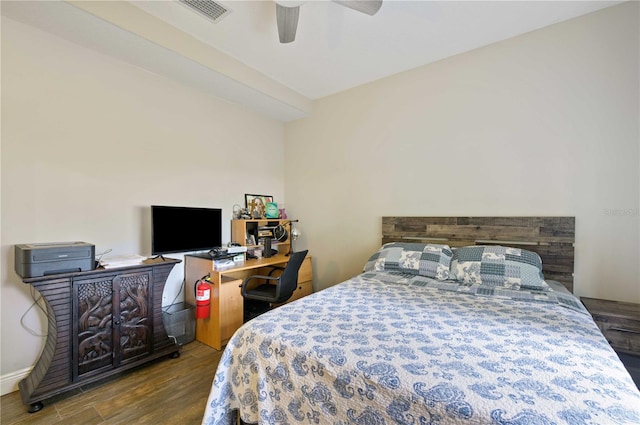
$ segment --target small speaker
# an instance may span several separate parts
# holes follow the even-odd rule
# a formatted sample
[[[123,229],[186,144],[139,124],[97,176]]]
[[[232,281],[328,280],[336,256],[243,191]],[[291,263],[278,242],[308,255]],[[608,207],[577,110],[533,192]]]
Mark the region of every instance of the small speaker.
[[[272,256],[272,252],[271,243],[272,242],[271,238],[265,238],[264,241],[264,248],[263,257],[268,258]]]

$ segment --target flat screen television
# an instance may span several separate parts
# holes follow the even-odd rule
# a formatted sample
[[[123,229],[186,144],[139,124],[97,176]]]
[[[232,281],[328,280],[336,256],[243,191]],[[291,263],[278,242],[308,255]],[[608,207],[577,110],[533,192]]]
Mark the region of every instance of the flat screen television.
[[[184,252],[210,250],[222,246],[222,210],[213,208],[184,207],[151,205],[152,225],[152,255]]]

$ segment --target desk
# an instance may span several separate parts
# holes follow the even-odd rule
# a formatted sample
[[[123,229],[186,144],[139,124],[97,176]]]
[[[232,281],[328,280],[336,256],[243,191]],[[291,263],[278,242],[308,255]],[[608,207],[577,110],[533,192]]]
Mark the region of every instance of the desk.
[[[231,267],[220,269],[213,269],[213,261],[207,254],[187,254],[185,258],[185,301],[195,306],[195,282],[210,273],[211,289],[210,316],[205,319],[196,319],[196,340],[201,342],[217,350],[221,350],[235,332],[243,323],[243,299],[240,288],[244,279],[251,275],[262,274],[268,274],[269,266],[277,266],[284,267],[290,258],[282,253],[269,258],[250,259]],[[312,293],[312,268],[311,257],[307,256],[298,273],[298,287],[288,302],[292,301]]]

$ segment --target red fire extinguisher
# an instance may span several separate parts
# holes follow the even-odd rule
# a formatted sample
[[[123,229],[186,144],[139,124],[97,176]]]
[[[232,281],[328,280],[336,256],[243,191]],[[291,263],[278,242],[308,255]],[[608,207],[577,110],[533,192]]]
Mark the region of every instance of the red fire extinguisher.
[[[196,318],[201,319],[208,318],[209,316],[210,297],[211,291],[209,283],[209,275],[202,278],[196,282],[195,292],[196,304]]]

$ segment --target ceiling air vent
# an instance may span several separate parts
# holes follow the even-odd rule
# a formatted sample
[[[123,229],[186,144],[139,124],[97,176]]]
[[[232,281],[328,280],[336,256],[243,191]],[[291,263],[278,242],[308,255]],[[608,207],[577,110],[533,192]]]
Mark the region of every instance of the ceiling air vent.
[[[187,6],[201,15],[214,23],[217,23],[230,13],[231,13],[231,10],[218,3],[211,0],[180,0],[181,3]]]

